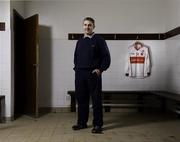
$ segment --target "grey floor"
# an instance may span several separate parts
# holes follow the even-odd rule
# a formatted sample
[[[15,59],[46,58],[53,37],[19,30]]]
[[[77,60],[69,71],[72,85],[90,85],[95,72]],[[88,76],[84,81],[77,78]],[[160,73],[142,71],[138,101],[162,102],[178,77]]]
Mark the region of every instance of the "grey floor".
[[[103,134],[92,134],[91,131],[92,127],[91,123],[92,119],[92,114],[90,114],[89,128],[82,130],[78,131],[74,131],[71,129],[72,125],[76,123],[76,113],[50,113],[43,116],[36,120],[31,118],[27,116],[23,116],[12,122],[4,124],[0,123],[0,142],[180,142],[180,120],[175,115],[171,114],[167,114],[156,112],[157,113],[152,113],[122,112],[112,112],[108,113],[104,113],[104,129]]]

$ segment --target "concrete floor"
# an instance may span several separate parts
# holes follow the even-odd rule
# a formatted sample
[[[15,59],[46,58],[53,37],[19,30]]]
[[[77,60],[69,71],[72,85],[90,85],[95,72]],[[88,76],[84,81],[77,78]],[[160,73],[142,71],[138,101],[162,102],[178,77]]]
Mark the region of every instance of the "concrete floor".
[[[91,131],[92,127],[91,123],[92,119],[92,114],[90,114],[89,128],[78,131],[74,131],[71,129],[72,125],[76,123],[76,113],[50,113],[43,116],[36,120],[31,118],[27,116],[23,116],[12,122],[4,124],[0,124],[0,142],[180,142],[180,121],[174,114],[148,113],[126,112],[111,112],[109,113],[104,113],[104,129],[103,134],[92,134]]]

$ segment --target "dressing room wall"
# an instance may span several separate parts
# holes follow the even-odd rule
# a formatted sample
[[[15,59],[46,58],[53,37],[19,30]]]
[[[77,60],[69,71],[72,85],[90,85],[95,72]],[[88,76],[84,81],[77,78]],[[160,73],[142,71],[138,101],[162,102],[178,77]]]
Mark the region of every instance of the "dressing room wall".
[[[165,17],[166,21],[165,19],[166,27],[166,31],[168,31],[176,27],[179,27],[180,25],[180,17],[179,19],[180,15],[180,7],[179,9],[180,5],[180,1],[178,0],[166,0],[167,5],[166,3],[166,5],[167,7],[164,13],[166,18]]]
[[[65,107],[69,106],[70,99],[67,94],[67,90],[73,90],[74,86],[73,55],[76,41],[71,41],[67,39],[68,33],[82,33],[82,19],[87,16],[91,16],[95,18],[96,22],[96,27],[95,31],[98,33],[151,33],[155,32],[158,33],[165,32],[165,24],[164,11],[165,5],[162,0],[152,1],[153,0],[121,1],[105,1],[102,4],[102,0],[96,1],[81,1],[77,0],[77,1],[41,2],[25,2],[25,15],[28,16],[39,13],[40,31],[40,104],[41,106],[60,107]],[[166,88],[167,68],[165,60],[167,55],[166,47],[164,41],[142,41],[149,46],[152,54],[152,74],[149,78],[143,79],[132,79],[125,76],[125,58],[128,46],[132,44],[135,41],[107,41],[111,53],[112,61],[111,66],[108,71],[103,73],[103,90],[161,90]]]
[[[166,41],[166,46],[168,54],[167,59],[166,59],[168,63],[168,71],[167,76],[168,78],[167,85],[169,89],[175,92],[180,93],[180,55],[179,57],[180,49],[180,37],[179,35],[167,40]],[[168,30],[170,30],[176,27],[179,27],[180,25],[180,1],[178,0],[167,0],[168,8],[166,12],[167,13],[166,28]]]
[[[180,50],[180,46],[179,39],[180,41],[180,36],[176,36],[176,37],[170,39],[166,41],[166,46],[168,53],[167,59],[166,59],[168,63],[168,70],[167,75],[168,79],[167,80],[167,86],[169,90],[174,91],[172,92],[180,93],[180,75],[179,77],[180,73],[180,55],[179,57]]]
[[[5,22],[5,31],[0,31],[0,95],[5,95],[5,115],[8,117],[10,117],[12,113],[11,104],[11,53],[10,55],[11,49],[11,43],[10,32],[10,3],[6,1],[0,1],[0,22]]]

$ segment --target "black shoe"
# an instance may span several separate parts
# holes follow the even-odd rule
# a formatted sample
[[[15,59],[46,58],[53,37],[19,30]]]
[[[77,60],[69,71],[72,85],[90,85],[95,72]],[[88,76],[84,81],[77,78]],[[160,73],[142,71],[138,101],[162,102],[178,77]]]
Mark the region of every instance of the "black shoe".
[[[87,128],[87,125],[75,125],[73,126],[72,127],[73,130],[78,130]]]
[[[102,127],[98,126],[94,126],[93,130],[92,128],[92,133],[102,133]]]

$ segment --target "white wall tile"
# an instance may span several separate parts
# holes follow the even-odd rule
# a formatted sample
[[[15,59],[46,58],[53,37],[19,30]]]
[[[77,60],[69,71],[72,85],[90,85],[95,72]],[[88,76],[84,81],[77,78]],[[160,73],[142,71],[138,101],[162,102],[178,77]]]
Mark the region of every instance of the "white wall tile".
[[[41,89],[40,95],[41,101],[40,106],[52,104],[50,105],[55,106],[69,106],[69,98],[67,98],[67,90],[74,90],[74,78],[73,63],[73,59],[74,49],[76,41],[60,40],[55,39],[55,40],[50,41],[54,44],[51,44],[49,48],[47,42],[44,38],[40,42],[40,49],[41,53],[40,63],[42,63],[40,70],[40,91]],[[165,59],[166,50],[164,41],[142,41],[146,44],[149,45],[152,53],[152,59],[155,59],[152,69],[152,73],[151,77],[144,79],[133,79],[125,76],[124,67],[125,69],[125,55],[126,57],[128,47],[134,42],[132,41],[107,41],[111,55],[112,59],[111,66],[107,71],[103,73],[103,90],[160,90],[165,89],[166,85],[164,80],[166,80],[167,74],[166,76],[167,69]],[[45,64],[51,62],[49,73],[48,70],[49,65]],[[158,54],[155,52],[161,52],[164,54]],[[46,80],[46,76],[49,76],[48,80]],[[47,53],[46,51],[50,51]],[[156,56],[160,56],[157,58]]]

